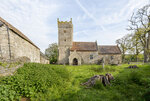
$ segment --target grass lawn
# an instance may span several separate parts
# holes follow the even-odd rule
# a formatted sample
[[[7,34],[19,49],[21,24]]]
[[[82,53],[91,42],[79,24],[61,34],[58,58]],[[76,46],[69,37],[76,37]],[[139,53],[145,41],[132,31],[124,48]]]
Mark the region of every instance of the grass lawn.
[[[108,66],[110,65],[105,66],[104,70],[101,65],[90,65],[74,66],[52,65],[46,65],[31,63],[28,64],[25,64],[22,68],[18,69],[17,73],[13,76],[9,77],[4,77],[0,78],[0,97],[1,95],[0,101],[11,101],[20,99],[21,97],[25,97],[29,98],[34,101],[150,101],[150,65],[148,64],[142,65],[138,64],[139,69],[128,69],[129,64],[125,64],[118,66]],[[105,73],[111,73],[115,78],[115,80],[111,82],[111,86],[107,86],[105,87],[100,83],[99,83],[95,86],[89,89],[85,88],[85,86],[81,86],[80,84],[87,81],[89,78],[95,75],[105,75]]]

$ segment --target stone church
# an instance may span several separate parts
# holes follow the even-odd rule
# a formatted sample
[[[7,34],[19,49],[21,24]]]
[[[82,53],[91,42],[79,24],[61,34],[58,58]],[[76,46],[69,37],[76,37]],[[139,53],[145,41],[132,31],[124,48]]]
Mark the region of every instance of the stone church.
[[[59,51],[58,64],[68,64],[73,65],[90,64],[98,64],[104,62],[106,64],[120,64],[122,61],[121,52],[118,46],[116,45],[98,45],[97,42],[74,42],[73,39],[73,29],[72,18],[69,22],[67,21],[59,21],[59,19],[57,19],[58,27],[58,49]]]
[[[22,60],[24,59],[30,61],[28,62],[44,63],[44,64],[49,63],[49,62],[48,58],[41,53],[39,48],[27,37],[21,32],[13,26],[6,21],[0,17],[0,61],[13,61]]]

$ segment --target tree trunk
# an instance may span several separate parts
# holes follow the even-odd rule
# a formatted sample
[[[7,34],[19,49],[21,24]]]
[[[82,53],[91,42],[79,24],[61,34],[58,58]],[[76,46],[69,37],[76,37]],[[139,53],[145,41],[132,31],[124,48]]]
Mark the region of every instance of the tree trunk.
[[[125,62],[125,53],[123,51],[122,56],[122,61]]]
[[[139,52],[138,54],[138,48],[137,47],[138,47],[136,43],[136,61],[137,63],[138,61],[138,56]]]
[[[144,51],[144,63],[148,62],[148,57],[147,48],[145,46]]]
[[[149,59],[150,57],[150,31],[148,31],[148,35],[147,44],[147,51],[148,55],[147,53],[148,61],[150,61]]]

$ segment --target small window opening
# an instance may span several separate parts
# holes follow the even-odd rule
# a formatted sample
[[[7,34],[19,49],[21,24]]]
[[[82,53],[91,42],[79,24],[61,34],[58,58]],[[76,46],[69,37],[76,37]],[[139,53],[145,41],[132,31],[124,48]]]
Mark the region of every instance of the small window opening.
[[[66,30],[64,30],[64,33],[66,33]]]
[[[93,59],[93,55],[90,55],[90,59]]]
[[[114,56],[111,56],[111,60],[115,59],[114,58]]]

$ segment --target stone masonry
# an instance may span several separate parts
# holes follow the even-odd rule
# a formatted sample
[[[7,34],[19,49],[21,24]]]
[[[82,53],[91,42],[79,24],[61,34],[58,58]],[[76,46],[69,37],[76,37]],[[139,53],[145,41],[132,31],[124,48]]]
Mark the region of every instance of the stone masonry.
[[[68,64],[73,65],[90,64],[97,64],[103,61],[106,64],[120,64],[122,62],[121,53],[121,52],[118,46],[116,45],[107,45],[105,46],[101,45],[97,45],[97,41],[95,42],[73,42],[73,29],[72,18],[71,20],[67,22],[68,21],[59,21],[59,19],[57,20],[58,26],[58,49],[59,51],[58,64]]]
[[[31,61],[29,62],[34,62],[38,63],[42,62],[40,60],[40,50],[35,44],[34,45],[30,39],[29,39],[22,33],[17,29],[3,19],[1,17],[0,20],[0,61],[11,61],[9,60],[13,61],[19,58],[25,57],[29,59]],[[45,61],[47,60],[48,61],[46,58]]]
[[[58,43],[59,54],[58,63],[61,64],[68,64],[69,63],[69,59],[68,58],[70,54],[70,50],[68,50],[72,47],[73,35],[73,27],[72,20],[68,22],[64,22],[62,21],[60,22],[58,18],[58,35],[59,33],[58,38],[59,42]]]

